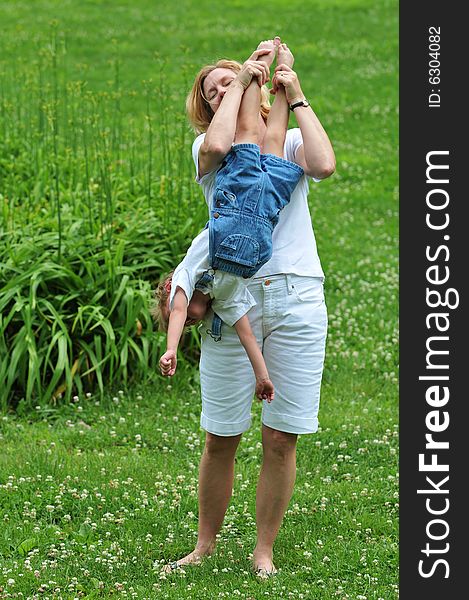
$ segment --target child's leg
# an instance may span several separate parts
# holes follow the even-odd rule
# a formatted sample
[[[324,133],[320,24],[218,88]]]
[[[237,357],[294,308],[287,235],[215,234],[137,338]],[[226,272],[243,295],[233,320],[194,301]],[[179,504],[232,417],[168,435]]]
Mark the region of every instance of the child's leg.
[[[237,129],[235,137],[235,143],[252,143],[259,144],[259,117],[261,94],[261,89],[256,79],[253,79],[243,95],[238,114]],[[267,40],[260,43],[257,49],[271,49],[270,53],[262,56],[262,60],[270,67],[275,57],[276,49],[281,39],[276,38],[274,45],[274,40]]]
[[[261,91],[257,79],[253,79],[245,91],[242,98],[238,115],[236,134],[234,139],[235,144],[244,143],[250,143],[259,144],[259,122],[258,124],[260,105]]]
[[[275,99],[267,120],[267,130],[264,138],[263,153],[270,153],[283,158],[283,150],[289,117],[289,109],[284,86],[278,84]],[[278,44],[277,61],[278,65],[286,65],[291,68],[294,62],[294,57],[286,44],[282,43]]]
[[[279,157],[283,157],[286,132],[288,127],[289,115],[289,108],[284,87],[280,85],[276,93],[273,104],[267,119],[267,127],[263,144],[263,153],[268,153],[273,154]]]

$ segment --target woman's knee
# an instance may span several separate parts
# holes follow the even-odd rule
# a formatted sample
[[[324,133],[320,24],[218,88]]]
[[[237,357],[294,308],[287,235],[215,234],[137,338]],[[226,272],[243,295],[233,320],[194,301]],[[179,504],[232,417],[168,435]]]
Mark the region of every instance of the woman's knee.
[[[275,456],[276,458],[284,460],[294,454],[296,453],[297,434],[294,434],[280,431],[264,426],[263,437],[263,442],[264,454],[269,453]]]
[[[220,436],[207,432],[206,435],[204,452],[212,456],[234,456],[241,438],[241,434],[236,436]]]

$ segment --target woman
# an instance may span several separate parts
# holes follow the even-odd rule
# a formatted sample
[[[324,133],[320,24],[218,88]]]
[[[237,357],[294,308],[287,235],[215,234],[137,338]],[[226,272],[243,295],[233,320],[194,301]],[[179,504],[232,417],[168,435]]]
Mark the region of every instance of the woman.
[[[285,158],[300,165],[305,172],[286,207],[282,210],[273,238],[273,256],[247,285],[257,303],[247,314],[264,356],[276,393],[273,403],[263,402],[262,419],[263,462],[258,483],[256,501],[257,544],[253,552],[253,568],[260,577],[267,577],[276,572],[273,560],[273,545],[293,491],[296,472],[296,443],[298,435],[317,431],[317,417],[327,324],[327,318],[323,292],[323,274],[319,260],[307,202],[308,176],[320,181],[335,171],[335,158],[329,139],[315,114],[305,99],[296,73],[292,69],[293,57],[285,45],[282,53],[283,63],[277,65],[272,82],[274,93],[285,93],[300,128],[288,130],[285,146]],[[232,493],[235,453],[242,435],[250,426],[250,412],[255,382],[248,358],[234,330],[224,324],[221,340],[216,342],[208,333],[214,313],[209,313],[202,329],[202,345],[200,365],[202,400],[201,426],[206,430],[206,439],[199,472],[199,525],[197,546],[190,554],[171,564],[170,568],[199,563],[203,557],[212,553]],[[244,64],[223,60],[203,68],[197,76],[187,100],[188,117],[198,135],[193,145],[193,155],[197,171],[197,181],[202,187],[209,207],[213,193],[215,175],[235,139],[237,118],[244,92],[254,77],[262,87],[269,79],[269,68],[261,57],[268,52],[262,43]],[[269,110],[268,93],[265,87],[258,123],[261,150]]]

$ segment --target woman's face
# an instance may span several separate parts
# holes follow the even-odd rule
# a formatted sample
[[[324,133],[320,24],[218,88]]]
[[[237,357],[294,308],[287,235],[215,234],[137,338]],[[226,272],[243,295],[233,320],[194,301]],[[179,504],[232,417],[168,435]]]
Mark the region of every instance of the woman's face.
[[[229,86],[236,77],[236,73],[230,69],[226,68],[216,68],[207,75],[203,84],[202,91],[205,98],[209,103],[214,113],[215,113],[218,108],[225,93]]]

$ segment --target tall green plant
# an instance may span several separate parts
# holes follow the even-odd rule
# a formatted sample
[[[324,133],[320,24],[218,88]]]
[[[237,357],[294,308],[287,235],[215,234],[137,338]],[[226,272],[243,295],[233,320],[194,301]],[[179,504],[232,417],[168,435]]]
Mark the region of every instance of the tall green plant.
[[[173,268],[205,221],[205,205],[195,199],[187,124],[180,118],[170,121],[171,90],[165,84],[160,63],[158,83],[147,82],[139,91],[126,93],[145,95],[147,111],[140,119],[123,115],[119,101],[124,92],[116,54],[111,91],[94,92],[88,89],[85,81],[67,81],[65,45],[60,31],[53,23],[50,43],[39,50],[37,62],[24,66],[24,72],[8,73],[2,82],[0,97],[0,130],[6,134],[0,139],[0,353],[0,405],[4,407],[23,399],[27,402],[54,402],[93,387],[103,392],[108,383],[125,383],[145,376],[156,367],[162,336],[154,332],[149,313],[151,290],[163,273]],[[190,343],[197,350],[196,340]]]

